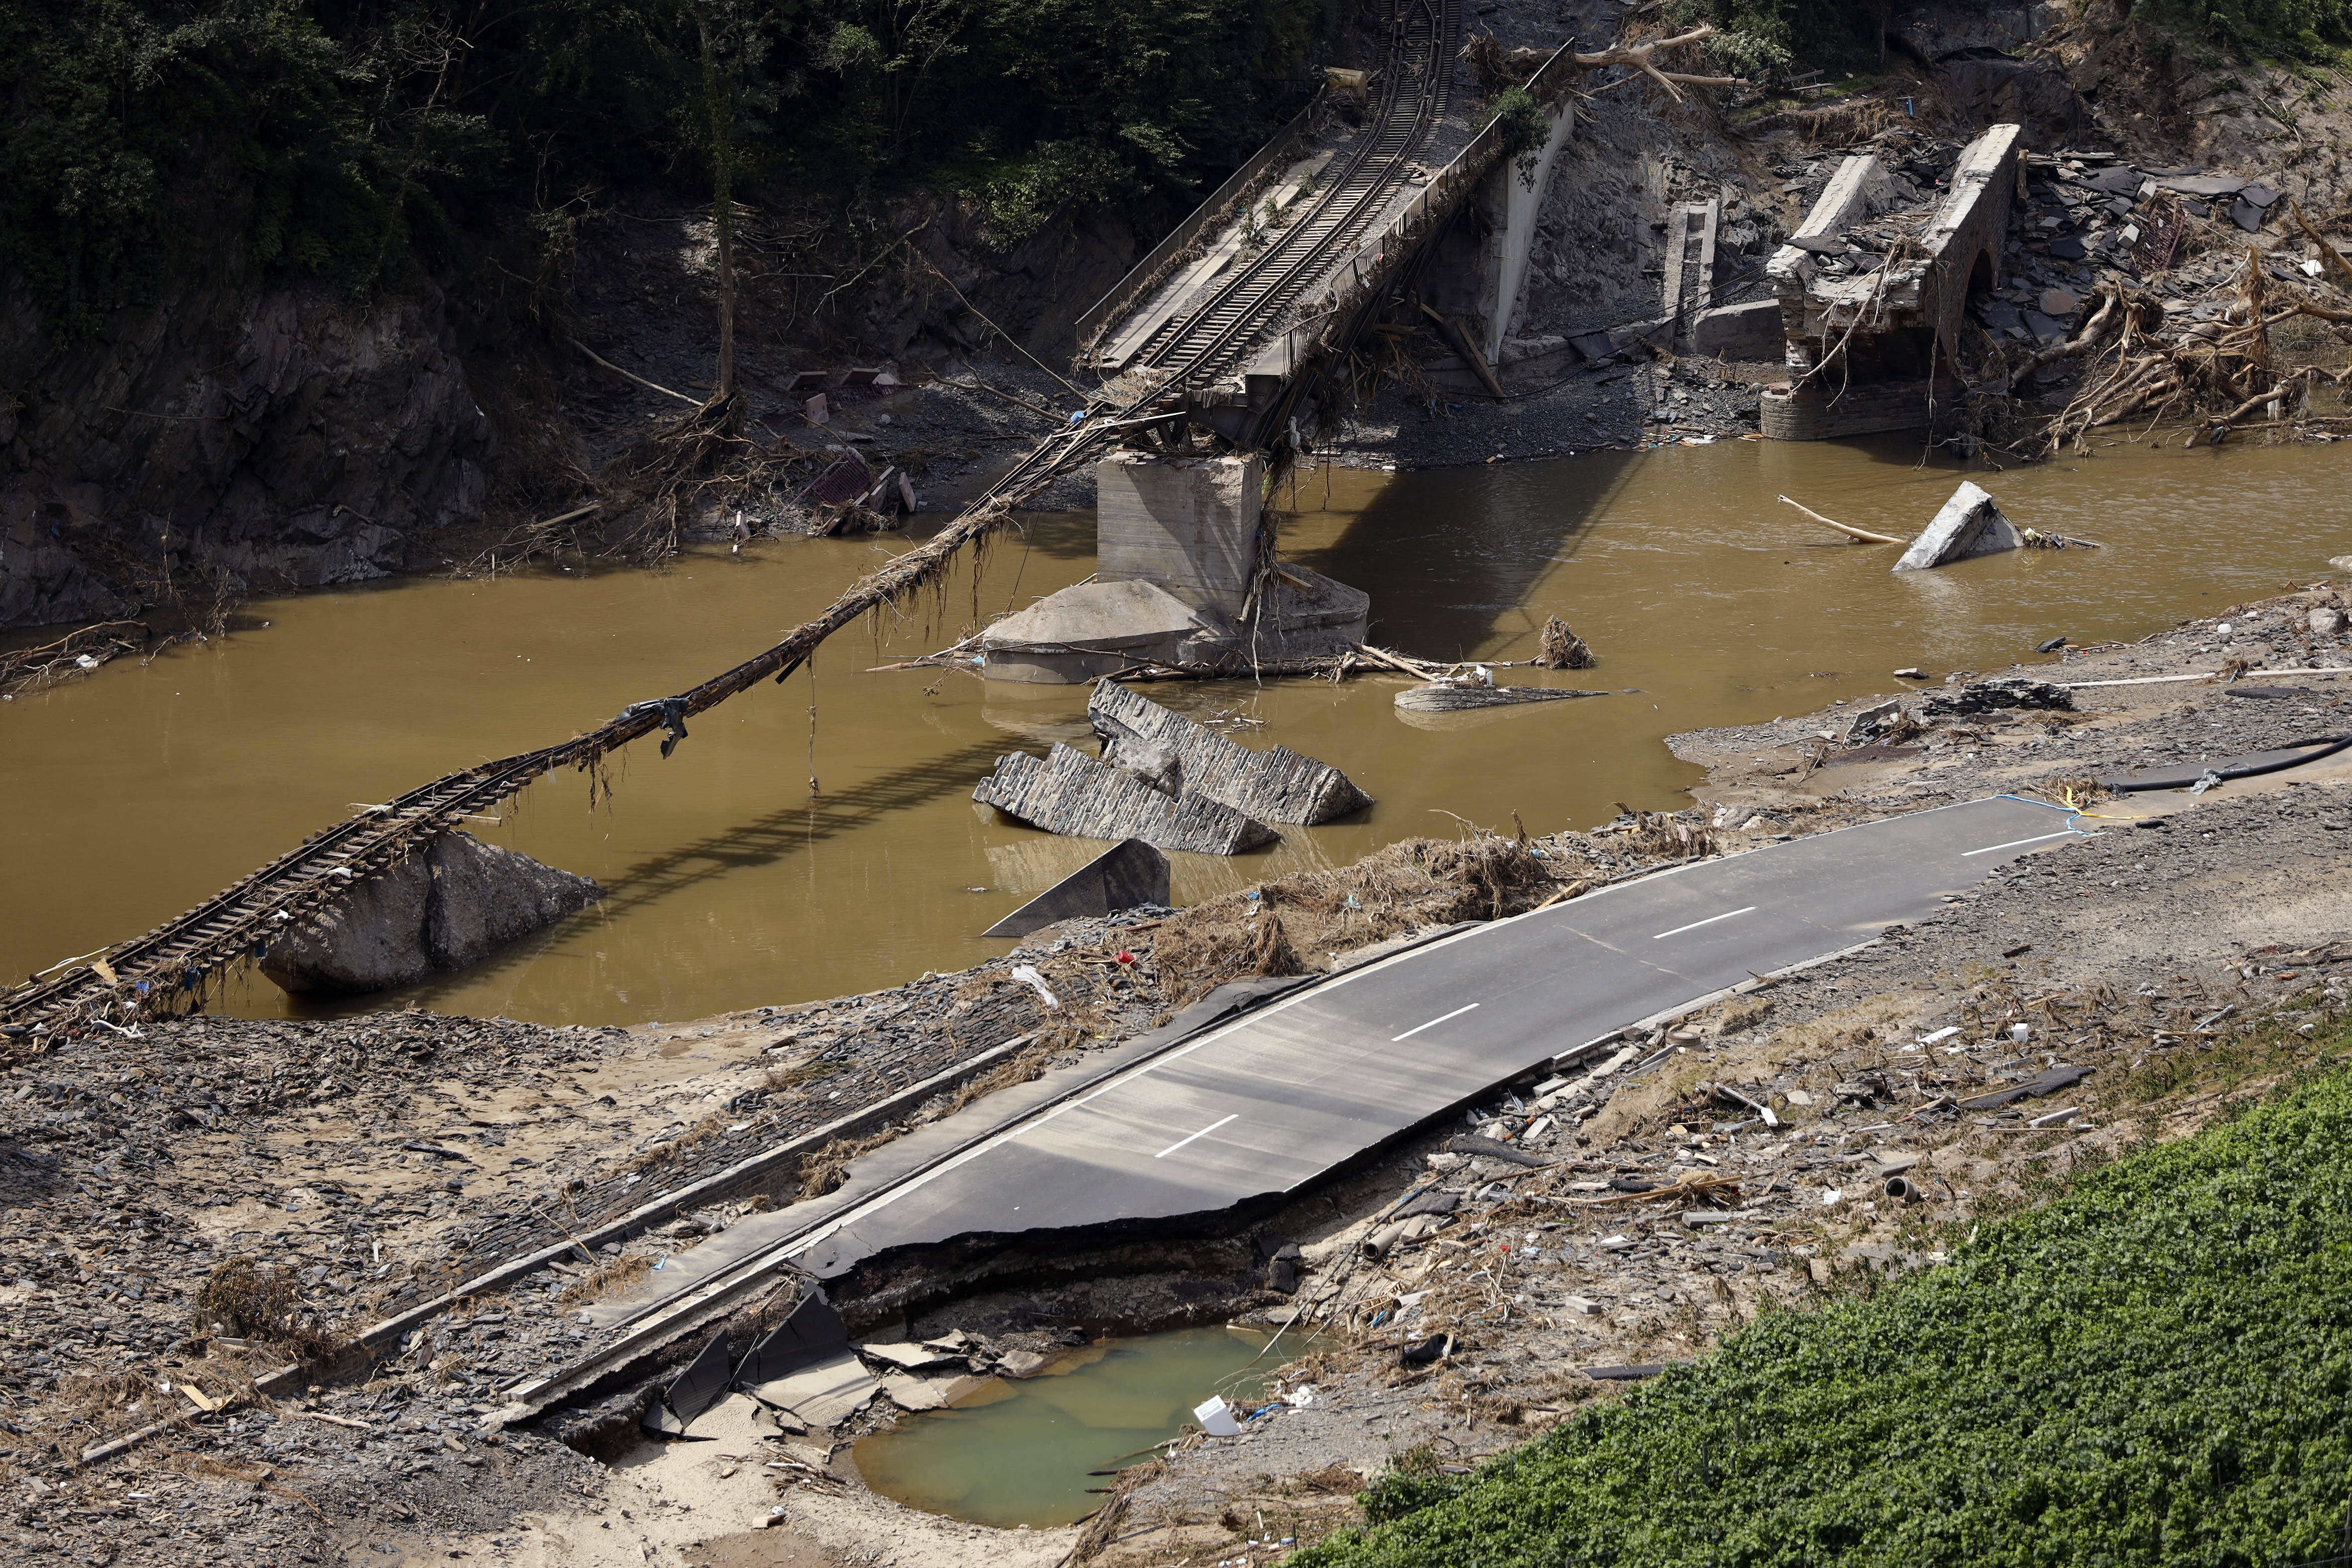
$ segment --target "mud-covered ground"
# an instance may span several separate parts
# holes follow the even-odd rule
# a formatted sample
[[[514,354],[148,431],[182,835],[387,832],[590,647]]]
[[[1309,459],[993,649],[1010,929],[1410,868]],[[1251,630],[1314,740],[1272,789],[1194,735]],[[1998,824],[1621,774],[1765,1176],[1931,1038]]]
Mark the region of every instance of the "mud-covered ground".
[[[914,1515],[845,1483],[825,1435],[750,1429],[716,1442],[583,1458],[530,1426],[488,1425],[502,1390],[594,1342],[573,1310],[763,1200],[695,1205],[464,1303],[374,1355],[334,1354],[359,1328],[498,1260],[598,1226],[764,1149],[887,1105],[884,1134],[959,1103],[920,1086],[982,1056],[1024,1077],[1132,1036],[1265,947],[1226,931],[1268,903],[1305,952],[1331,943],[1312,887],[1196,916],[1171,947],[1167,915],[1064,930],[968,973],[870,996],[635,1030],[554,1028],[410,1013],[315,1024],[200,1019],[81,1038],[18,1062],[0,1091],[1,1215],[13,1353],[5,1377],[10,1530],[23,1552],[82,1561],[184,1562],[212,1550],[266,1562],[380,1561],[457,1550],[520,1561],[908,1561],[1060,1554],[1071,1531],[990,1532]],[[1918,927],[1673,1021],[1437,1130],[1253,1226],[1240,1268],[1207,1280],[1182,1305],[1319,1335],[1289,1384],[1313,1384],[1318,1397],[1264,1418],[1241,1438],[1192,1440],[1122,1499],[1113,1560],[1206,1563],[1250,1552],[1262,1514],[1295,1541],[1346,1518],[1356,1478],[1406,1462],[1450,1463],[1516,1440],[1620,1384],[1592,1371],[1696,1355],[1769,1300],[1800,1305],[1859,1265],[1931,1267],[1946,1228],[2033,1198],[2066,1172],[2148,1137],[2173,1135],[2291,1063],[2302,1027],[2341,1002],[2352,916],[2333,870],[2352,822],[2352,763],[2336,760],[2201,795],[2076,796],[2084,835],[2027,858]],[[2327,725],[2343,677],[2074,688],[2078,710],[1939,718],[1919,712],[1963,686],[1927,679],[1893,714],[1861,701],[1773,726],[1675,738],[1710,779],[1680,819],[1648,817],[1535,843],[1512,909],[1558,888],[1993,790],[2048,797],[2119,768],[2273,747]],[[2331,586],[2240,607],[2129,646],[2053,658],[2032,673],[2075,682],[2339,663]],[[958,1375],[1034,1373],[1086,1325],[1023,1331],[1001,1301],[929,1308],[906,1332],[969,1326],[978,1337]],[[1473,910],[1442,856],[1407,889],[1393,922],[1404,931]],[[308,1345],[313,1381],[257,1399],[250,1384]],[[1072,1011],[1047,1010],[1012,964],[1034,963]],[[1294,1276],[1247,1261],[1297,1247]],[[89,1464],[80,1456],[118,1436],[144,1439]],[[840,1435],[893,1418],[886,1400]],[[2041,1092],[2001,1105],[1994,1097],[2041,1081]]]

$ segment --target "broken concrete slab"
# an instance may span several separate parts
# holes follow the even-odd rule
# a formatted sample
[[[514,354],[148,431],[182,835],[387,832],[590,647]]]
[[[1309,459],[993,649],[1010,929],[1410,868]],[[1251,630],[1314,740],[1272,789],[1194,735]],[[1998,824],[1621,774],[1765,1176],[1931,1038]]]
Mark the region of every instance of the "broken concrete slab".
[[[960,1383],[969,1383],[969,1379],[929,1379],[904,1373],[886,1375],[881,1380],[882,1392],[899,1408],[911,1413],[940,1409],[950,1404]]]
[[[1168,906],[1171,895],[1170,866],[1164,855],[1142,839],[1129,838],[1116,846],[981,933],[984,937],[1017,939],[1067,919],[1102,916],[1142,906]]]
[[[436,838],[384,871],[362,882],[271,943],[259,967],[280,988],[297,994],[352,994],[406,985],[477,963],[507,943],[553,923],[603,897],[597,883],[454,830]]]
[[[1450,712],[1598,696],[1605,692],[1569,688],[1530,687],[1488,687],[1437,682],[1398,691],[1392,704],[1401,710],[1423,712]]]
[[[785,1375],[750,1387],[749,1392],[762,1404],[793,1416],[811,1429],[833,1428],[863,1407],[882,1387],[845,1344],[827,1359],[809,1363]]]
[[[729,1332],[722,1327],[646,1411],[639,1423],[644,1430],[661,1436],[682,1436],[694,1419],[709,1409],[729,1392],[732,1383],[733,1362]]]
[[[966,1353],[960,1349],[944,1349],[905,1342],[860,1344],[856,1347],[858,1353],[868,1360],[879,1361],[902,1372],[911,1372],[951,1364],[961,1366],[967,1362]]]
[[[1892,569],[1896,572],[1925,570],[1979,556],[2020,549],[2024,542],[2021,531],[2000,512],[1989,493],[1972,482],[1963,481],[1926,529],[1914,541]]]
[[[2235,177],[2198,175],[2180,177],[2159,177],[2156,182],[2161,190],[2179,195],[2209,199],[2234,195],[2245,188],[2247,182]]]
[[[973,799],[1035,827],[1066,836],[1115,840],[1135,837],[1161,848],[1230,856],[1271,842],[1279,836],[1274,829],[1228,806],[1191,793],[1175,797],[1160,792],[1129,772],[1105,764],[1057,742],[1044,760],[1020,752],[998,758],[996,769],[975,787]]]
[[[1193,793],[1265,822],[1319,824],[1369,806],[1373,799],[1337,769],[1278,745],[1264,752],[1246,748],[1127,689],[1108,680],[1097,685],[1088,705],[1088,718],[1103,744],[1103,761],[1133,773],[1166,794]]]

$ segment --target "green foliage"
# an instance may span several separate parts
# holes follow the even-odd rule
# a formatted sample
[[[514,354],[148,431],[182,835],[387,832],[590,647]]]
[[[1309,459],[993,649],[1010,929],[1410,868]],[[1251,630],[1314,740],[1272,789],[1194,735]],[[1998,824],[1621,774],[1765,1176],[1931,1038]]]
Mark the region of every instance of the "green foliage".
[[[0,259],[68,320],[85,320],[130,286],[151,281],[173,251],[159,240],[167,223],[216,230],[225,205],[239,219],[252,258],[266,267],[354,284],[367,281],[421,229],[439,233],[445,223],[427,185],[458,189],[457,170],[493,174],[496,157],[478,119],[436,105],[388,102],[412,36],[398,25],[381,27],[358,49],[328,37],[296,0],[235,0],[212,5],[163,0],[21,0],[0,10],[0,98],[10,105],[0,153]]]
[[[1986,1226],[1948,1265],[1811,1313],[1767,1314],[1701,1364],[1675,1371],[1465,1478],[1392,1475],[1366,1494],[1378,1524],[1299,1553],[1298,1568],[1437,1564],[1943,1565],[2294,1563],[2333,1558],[2343,1549],[2352,1466],[2352,1074],[2338,1058],[2306,1085],[2191,1139],[2146,1150],[2084,1177],[2047,1207]]]
[[[1500,139],[1503,154],[1517,160],[1521,179],[1531,190],[1535,183],[1538,153],[1551,134],[1552,121],[1542,107],[1524,87],[1514,86],[1497,94],[1486,108],[1483,128],[1493,128]]]
[[[1876,66],[1882,29],[1892,11],[1892,0],[1669,0],[1668,19],[1676,29],[1702,21],[1712,22],[1720,31],[1704,46],[1725,71],[1756,80],[1769,80],[1790,68],[1857,69]]]
[[[213,269],[235,247],[268,270],[364,289],[418,253],[442,257],[490,192],[551,209],[584,188],[627,180],[667,180],[705,196],[722,179],[745,198],[857,191],[942,176],[967,180],[1016,237],[1066,210],[1192,190],[1236,163],[1265,140],[1276,108],[1260,83],[1307,75],[1340,21],[1333,0],[16,0],[0,7],[0,265],[62,321],[86,325],[116,300],[148,294],[174,269]]]

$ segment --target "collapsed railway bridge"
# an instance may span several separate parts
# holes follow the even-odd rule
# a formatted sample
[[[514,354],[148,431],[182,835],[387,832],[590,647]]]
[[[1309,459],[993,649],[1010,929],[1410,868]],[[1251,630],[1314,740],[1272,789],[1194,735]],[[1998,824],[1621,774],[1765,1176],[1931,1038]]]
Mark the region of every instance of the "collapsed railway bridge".
[[[1046,437],[930,540],[851,586],[822,615],[765,649],[682,693],[637,703],[572,739],[443,775],[331,826],[187,912],[135,939],[47,971],[0,998],[0,1032],[19,1050],[54,1032],[131,1028],[138,1018],[194,1010],[228,967],[257,959],[353,889],[553,772],[583,772],[593,792],[613,752],[659,731],[665,757],[688,733],[688,721],[763,680],[786,679],[834,632],[933,583],[961,547],[1002,528],[1055,478],[1092,461],[1106,479],[1104,579],[1137,581],[1170,600],[1168,621],[1107,650],[1039,649],[993,631],[985,673],[1025,679],[1090,679],[1103,657],[1192,661],[1202,671],[1246,669],[1269,651],[1264,632],[1344,637],[1360,623],[1363,595],[1275,563],[1259,530],[1258,494],[1265,466],[1296,451],[1317,401],[1343,399],[1345,353],[1375,314],[1412,287],[1433,240],[1483,184],[1501,177],[1511,222],[1541,191],[1525,172],[1538,157],[1500,123],[1473,126],[1476,95],[1460,57],[1459,0],[1394,0],[1382,59],[1352,126],[1325,94],[1081,319],[1081,363],[1104,378],[1087,417]],[[1570,78],[1600,61],[1559,50],[1526,84],[1556,126],[1542,165],[1566,134]],[[1240,483],[1202,485],[1202,465],[1230,469]],[[1645,56],[1611,58],[1655,75]]]

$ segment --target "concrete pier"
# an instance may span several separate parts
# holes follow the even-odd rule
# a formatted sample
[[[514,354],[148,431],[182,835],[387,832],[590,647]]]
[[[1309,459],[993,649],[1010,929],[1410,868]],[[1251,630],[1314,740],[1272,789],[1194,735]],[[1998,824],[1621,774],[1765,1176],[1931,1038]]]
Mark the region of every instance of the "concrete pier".
[[[1263,454],[1168,458],[1121,450],[1096,464],[1097,507],[1097,579],[1104,583],[1148,581],[1183,603],[1228,624],[1241,618],[1256,571],[1265,464]]]
[[[1185,458],[1121,449],[1097,461],[1097,581],[1067,588],[992,626],[982,639],[984,679],[1045,684],[1078,683],[1142,664],[1240,672],[1256,664],[1332,654],[1363,640],[1369,625],[1369,595],[1306,569],[1270,559],[1263,523],[1265,458],[1260,452]]]

